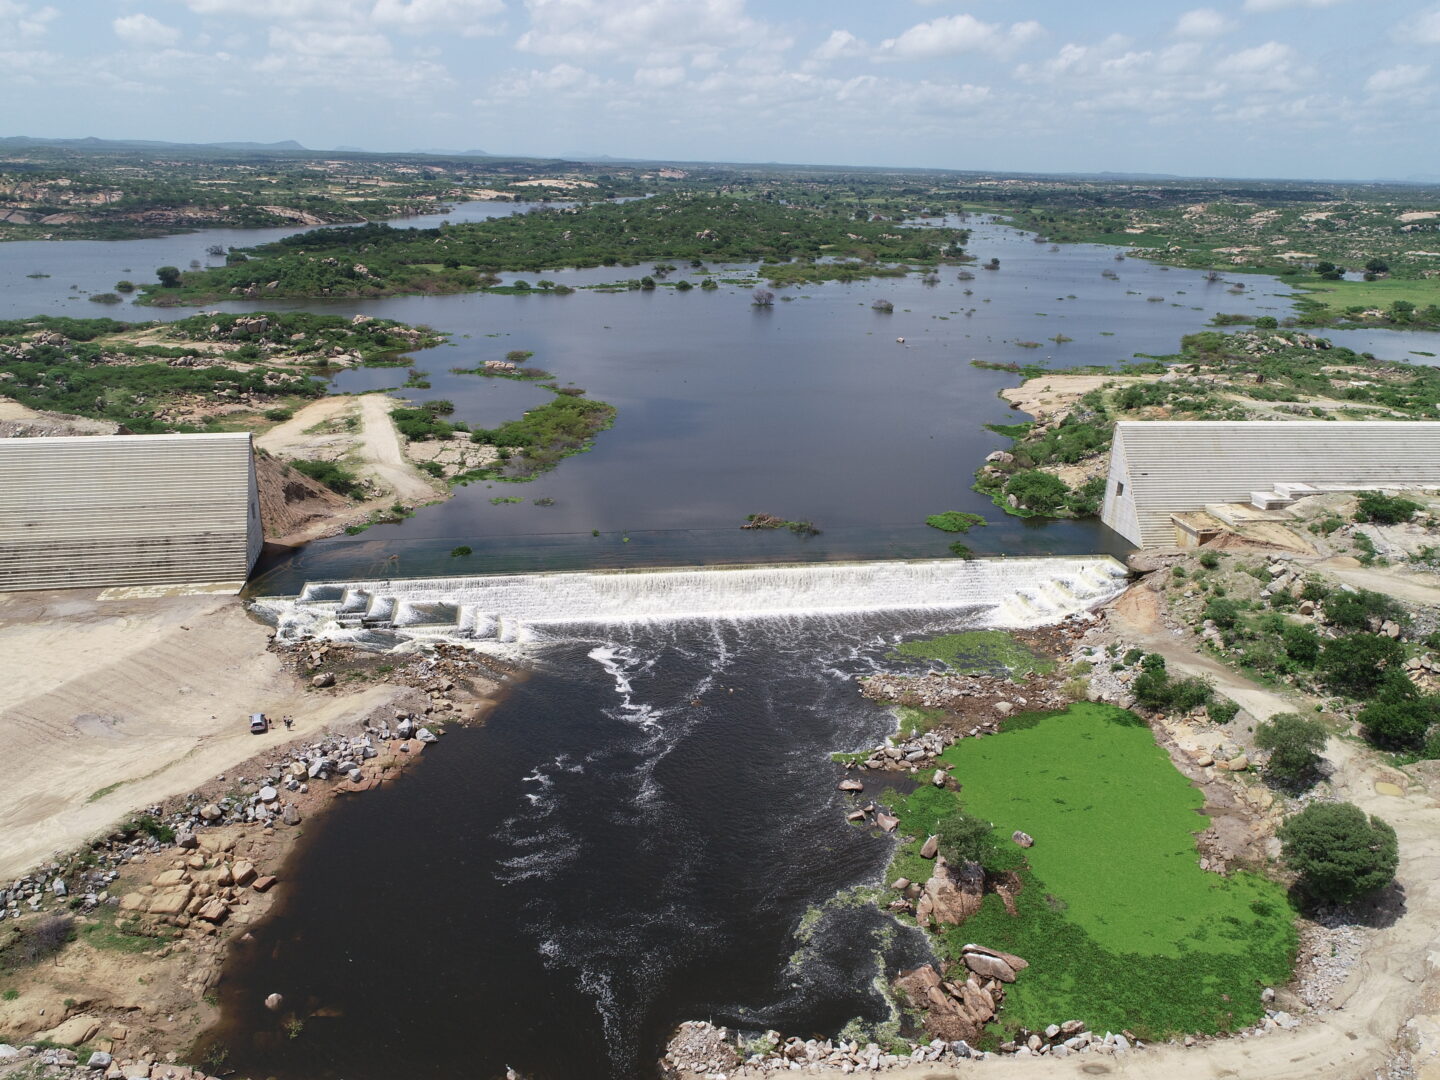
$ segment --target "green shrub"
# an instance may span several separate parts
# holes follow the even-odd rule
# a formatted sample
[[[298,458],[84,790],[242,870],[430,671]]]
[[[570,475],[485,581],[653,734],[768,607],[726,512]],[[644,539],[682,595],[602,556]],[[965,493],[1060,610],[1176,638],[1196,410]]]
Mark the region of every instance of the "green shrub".
[[[1424,744],[1430,731],[1440,720],[1440,700],[1433,696],[1413,697],[1385,696],[1366,705],[1357,718],[1370,740],[1378,746],[1389,749],[1406,750],[1418,749]]]
[[[1188,712],[1207,704],[1213,695],[1213,687],[1204,679],[1197,677],[1190,677],[1173,681],[1169,688],[1169,707],[1182,712]]]
[[[1301,888],[1316,900],[1345,903],[1392,882],[1398,862],[1398,845],[1394,829],[1376,816],[1367,817],[1358,807],[1348,803],[1312,803],[1284,823],[1278,833],[1282,846],[1282,861],[1298,875]]]
[[[959,541],[954,541],[948,547],[949,551],[954,555],[962,559],[971,560],[975,559],[975,552],[967,545]]]
[[[952,511],[948,511],[943,513],[929,516],[925,519],[927,525],[946,532],[957,533],[967,533],[973,527],[977,525],[985,525],[986,521],[982,516],[970,513]]]
[[[1201,566],[1207,569],[1214,569],[1218,567],[1220,563],[1220,557],[1215,551],[1204,551],[1199,556],[1198,560]]]
[[[1366,589],[1352,590],[1338,590],[1325,597],[1323,612],[1326,623],[1342,628],[1359,630],[1368,628],[1372,621],[1379,622],[1388,619],[1403,623],[1409,620],[1400,604],[1389,596]]]
[[[1288,624],[1281,633],[1282,642],[1286,655],[1298,665],[1305,668],[1313,668],[1319,655],[1322,640],[1312,626],[1301,624]]]
[[[1167,707],[1170,701],[1170,681],[1168,675],[1164,670],[1142,670],[1132,683],[1131,690],[1138,704],[1157,709]]]
[[[1392,669],[1404,659],[1404,649],[1398,642],[1386,637],[1361,633],[1325,642],[1316,663],[1316,669],[1322,685],[1332,692],[1359,698],[1367,697],[1379,688],[1386,677],[1387,668]]]
[[[1214,697],[1206,706],[1207,712],[1211,719],[1221,724],[1228,724],[1234,719],[1240,709],[1239,704],[1230,699],[1221,697]]]
[[[938,850],[948,863],[956,866],[966,862],[980,863],[987,871],[996,872],[1012,869],[1024,862],[1017,849],[1002,842],[996,833],[992,822],[957,809],[936,822],[935,833],[939,838]]]
[[[1239,620],[1240,613],[1242,609],[1238,602],[1226,599],[1211,599],[1207,604],[1204,610],[1204,618],[1214,622],[1220,629],[1233,629]]]
[[[1326,732],[1320,723],[1293,713],[1278,714],[1257,726],[1255,733],[1256,745],[1271,752],[1265,773],[1288,785],[1298,785],[1314,778],[1320,765],[1319,751],[1323,750],[1327,740]]]
[[[1006,483],[1004,491],[1007,496],[1014,496],[1019,507],[1040,514],[1054,515],[1062,510],[1071,494],[1070,488],[1055,475],[1032,469],[1015,472]]]
[[[1414,514],[1422,508],[1421,504],[1399,496],[1389,496],[1379,492],[1364,492],[1357,497],[1357,509],[1353,519],[1358,522],[1373,522],[1383,524],[1397,524],[1409,521]]]
[[[361,485],[359,478],[354,472],[336,462],[313,459],[296,459],[288,462],[296,470],[336,492],[347,497],[358,497]]]
[[[472,549],[468,546],[462,545],[454,548],[450,553],[451,557],[466,557],[472,555]]]
[[[291,419],[294,415],[292,410],[284,407],[276,407],[265,411],[263,415],[267,420],[280,422]]]

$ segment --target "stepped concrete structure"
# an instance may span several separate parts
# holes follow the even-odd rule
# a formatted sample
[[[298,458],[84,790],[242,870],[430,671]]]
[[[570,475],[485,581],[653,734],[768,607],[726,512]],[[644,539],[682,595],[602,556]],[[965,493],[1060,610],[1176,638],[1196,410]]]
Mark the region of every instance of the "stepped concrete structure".
[[[79,436],[0,439],[0,590],[231,583],[238,589],[246,579],[264,541],[249,433],[224,434]]]
[[[273,619],[282,642],[320,638],[351,640],[377,634],[393,639],[510,642],[535,640],[568,627],[701,620],[733,621],[754,618],[836,618],[890,611],[973,611],[986,625],[1012,627],[1040,626],[1094,606],[1119,592],[1128,580],[1124,566],[1108,556],[960,559],[766,566],[704,567],[308,583],[297,597],[257,598],[252,607]]]
[[[1171,518],[1218,504],[1248,503],[1261,511],[1282,508],[1303,495],[1336,491],[1440,488],[1440,422],[1376,421],[1124,421],[1116,423],[1102,516],[1104,523],[1141,548],[1185,544],[1183,523]]]

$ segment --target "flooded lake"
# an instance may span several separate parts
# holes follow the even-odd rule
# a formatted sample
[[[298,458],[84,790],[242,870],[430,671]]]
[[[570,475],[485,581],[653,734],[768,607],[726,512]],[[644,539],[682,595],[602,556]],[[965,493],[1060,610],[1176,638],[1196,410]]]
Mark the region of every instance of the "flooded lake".
[[[400,523],[315,543],[281,579],[284,587],[308,573],[356,574],[377,558],[398,555],[409,572],[444,572],[443,554],[462,543],[499,556],[527,537],[545,537],[542,566],[616,565],[634,561],[623,545],[642,543],[657,561],[763,561],[943,554],[949,538],[922,526],[925,516],[948,509],[984,513],[996,524],[970,534],[980,552],[1071,553],[1115,548],[1096,522],[1024,523],[1005,518],[970,486],[975,465],[1006,441],[983,425],[1022,420],[996,394],[1019,377],[971,364],[1116,365],[1140,354],[1172,354],[1184,334],[1205,328],[1216,312],[1288,315],[1287,286],[1255,274],[1209,283],[1203,274],[1116,257],[1109,246],[1035,244],[1029,235],[977,216],[968,250],[982,262],[998,257],[1000,270],[946,267],[934,285],[913,277],[780,288],[772,308],[755,307],[749,285],[604,293],[579,288],[570,295],[454,295],[293,304],[229,303],[225,310],[295,308],[345,315],[361,313],[434,326],[452,336],[448,344],[412,357],[432,384],[429,390],[402,390],[403,368],[352,370],[335,377],[334,391],[390,390],[415,402],[445,398],[455,403],[454,419],[492,427],[549,399],[540,386],[450,373],[520,348],[535,353],[530,363],[618,408],[615,426],[599,435],[592,450],[525,484],[476,484]],[[0,244],[0,311],[9,318],[36,313],[174,319],[192,310],[90,305],[80,293],[110,289],[119,277],[147,280],[157,265],[213,262],[207,247],[256,244],[294,230],[217,230],[155,240]],[[1431,336],[1355,331],[1333,337],[1395,359],[1413,358]],[[746,515],[760,512],[816,523],[823,535],[812,540],[739,531]],[[642,266],[554,271],[543,276],[576,287],[643,275]],[[475,203],[412,224],[484,218],[529,208],[513,204]],[[752,266],[710,266],[720,279],[744,277]],[[891,301],[892,314],[871,309],[875,300]],[[492,504],[504,495],[524,502]]]

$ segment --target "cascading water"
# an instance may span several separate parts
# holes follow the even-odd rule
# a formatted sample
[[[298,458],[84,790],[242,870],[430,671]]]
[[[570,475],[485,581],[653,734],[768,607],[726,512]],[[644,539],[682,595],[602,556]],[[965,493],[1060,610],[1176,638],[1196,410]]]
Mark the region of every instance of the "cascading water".
[[[281,640],[317,637],[349,639],[377,630],[391,631],[403,638],[520,641],[546,626],[796,616],[914,610],[989,609],[988,623],[1006,627],[1036,626],[1097,604],[1117,592],[1126,574],[1118,562],[1107,557],[1055,557],[1045,558],[880,562],[824,565],[566,573],[308,584],[298,597],[256,600],[255,608],[274,617]]]

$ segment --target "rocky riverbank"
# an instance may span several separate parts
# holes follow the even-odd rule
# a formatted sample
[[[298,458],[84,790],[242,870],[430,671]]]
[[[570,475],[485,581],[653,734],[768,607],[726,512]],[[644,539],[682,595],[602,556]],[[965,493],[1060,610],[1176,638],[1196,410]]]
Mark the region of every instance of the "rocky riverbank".
[[[389,702],[321,735],[267,748],[248,761],[183,795],[146,808],[87,847],[57,857],[0,888],[0,1075],[61,1076],[73,1071],[115,1079],[192,1080],[223,1071],[223,1062],[206,1061],[202,1070],[180,1065],[199,1034],[218,1019],[213,991],[229,949],[250,940],[248,931],[285,892],[285,866],[305,826],[332,803],[392,782],[442,740],[445,723],[480,717],[495,674],[466,651],[443,646],[379,673],[375,655],[309,647],[285,656],[318,694],[341,694],[336,681],[355,682],[361,670],[397,682],[404,689]]]

